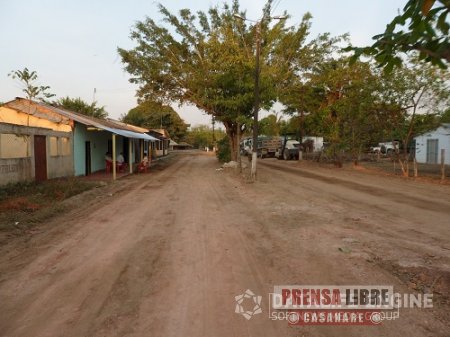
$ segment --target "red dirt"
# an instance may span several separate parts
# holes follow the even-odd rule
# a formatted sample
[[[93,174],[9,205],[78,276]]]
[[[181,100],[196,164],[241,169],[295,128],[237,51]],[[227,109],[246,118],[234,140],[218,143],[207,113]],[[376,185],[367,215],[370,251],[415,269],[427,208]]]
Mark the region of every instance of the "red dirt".
[[[37,210],[41,207],[38,204],[31,202],[25,197],[16,197],[12,198],[6,199],[0,202],[0,212],[13,210],[22,211],[32,212]]]

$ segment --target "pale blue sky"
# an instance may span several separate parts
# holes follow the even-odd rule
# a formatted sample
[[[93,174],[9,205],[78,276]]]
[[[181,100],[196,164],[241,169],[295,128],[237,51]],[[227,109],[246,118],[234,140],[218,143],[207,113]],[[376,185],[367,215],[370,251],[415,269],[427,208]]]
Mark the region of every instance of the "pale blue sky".
[[[136,105],[135,87],[128,82],[128,75],[124,70],[116,51],[118,46],[125,48],[133,48],[129,34],[135,22],[143,20],[147,15],[159,21],[160,17],[156,10],[157,2],[149,0],[31,0],[0,0],[0,101],[6,102],[22,95],[19,84],[6,75],[12,70],[27,68],[37,71],[41,84],[49,85],[58,98],[64,96],[79,97],[91,103],[93,97],[93,89],[97,88],[96,99],[100,105],[105,105],[111,117],[116,118]],[[407,0],[275,0],[276,9],[274,15],[287,11],[292,16],[290,24],[298,24],[306,10],[313,14],[312,36],[326,32],[336,35],[349,33],[352,43],[356,45],[370,44],[372,36],[384,31],[385,26],[405,4]],[[172,11],[184,8],[190,8],[194,11],[207,10],[210,6],[223,3],[223,1],[182,1],[162,0],[161,3]],[[193,124],[208,123],[211,119],[192,107],[176,108],[185,121]],[[247,17],[256,19],[261,16],[261,10],[265,2],[261,0],[241,0],[241,7],[247,10]]]

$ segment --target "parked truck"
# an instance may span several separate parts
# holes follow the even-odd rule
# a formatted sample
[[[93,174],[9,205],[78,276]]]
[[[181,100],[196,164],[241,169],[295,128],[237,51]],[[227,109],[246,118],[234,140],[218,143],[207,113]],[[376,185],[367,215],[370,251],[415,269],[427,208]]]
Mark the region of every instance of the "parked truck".
[[[289,160],[292,159],[298,159],[299,153],[300,143],[291,135],[286,135],[281,137],[277,136],[272,137],[264,136],[259,136],[257,146],[257,154],[259,158],[264,158],[275,157],[279,159]],[[240,143],[240,148],[241,154],[249,157],[250,160],[252,154],[253,148],[253,141],[251,137],[245,137]]]
[[[258,156],[261,158],[275,157],[277,151],[280,147],[281,145],[281,141],[280,137],[258,137]]]
[[[257,144],[257,154],[259,158],[275,157],[276,150],[281,146],[281,141],[280,137],[259,136]],[[253,149],[253,141],[252,137],[247,137],[240,141],[241,156],[242,155],[251,157]]]

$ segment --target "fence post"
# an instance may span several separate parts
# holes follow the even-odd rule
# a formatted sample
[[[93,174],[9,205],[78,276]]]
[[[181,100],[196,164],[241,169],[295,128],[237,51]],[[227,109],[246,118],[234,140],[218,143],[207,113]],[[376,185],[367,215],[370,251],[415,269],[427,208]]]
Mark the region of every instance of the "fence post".
[[[441,149],[441,182],[444,182],[445,178],[445,149]]]
[[[416,158],[414,157],[413,161],[414,169],[414,177],[417,178],[418,176],[418,171]]]

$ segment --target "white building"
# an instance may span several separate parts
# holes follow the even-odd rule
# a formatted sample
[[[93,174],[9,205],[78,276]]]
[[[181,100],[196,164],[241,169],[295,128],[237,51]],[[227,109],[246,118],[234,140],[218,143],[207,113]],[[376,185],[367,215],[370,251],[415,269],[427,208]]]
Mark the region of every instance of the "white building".
[[[437,164],[441,162],[441,150],[444,149],[445,151],[445,164],[450,164],[450,123],[445,123],[438,128],[432,131],[423,134],[415,138],[416,144],[416,151],[415,153],[417,162],[422,163]]]
[[[304,142],[308,140],[312,140],[313,142],[313,151],[316,152],[321,151],[323,148],[324,142],[323,137],[309,136],[305,136],[302,138],[303,142]]]

